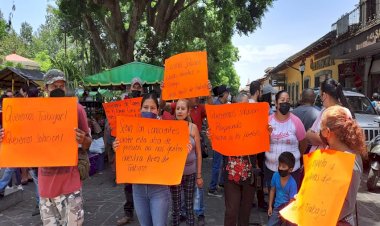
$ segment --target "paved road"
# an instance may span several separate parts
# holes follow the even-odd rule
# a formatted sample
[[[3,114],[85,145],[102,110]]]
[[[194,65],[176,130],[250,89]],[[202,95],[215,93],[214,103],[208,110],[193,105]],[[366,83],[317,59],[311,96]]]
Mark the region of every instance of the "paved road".
[[[89,226],[108,225],[116,225],[116,220],[123,216],[123,204],[125,199],[122,185],[113,186],[112,177],[112,173],[108,168],[106,170],[93,176],[85,181],[83,188],[85,201],[85,225]],[[38,216],[32,217],[31,214],[35,205],[33,185],[34,184],[30,183],[24,187],[24,200],[23,202],[0,213],[0,226],[27,225],[42,225]],[[380,225],[380,188],[373,193],[367,192],[364,185],[364,180],[357,199],[358,199],[359,225],[364,226]],[[205,195],[206,213],[206,225],[215,226],[223,225],[224,211],[224,198],[207,197]],[[265,225],[267,217],[265,213],[254,208],[251,213],[251,220],[252,225]],[[205,181],[207,186],[210,177],[211,165],[212,159],[208,158],[204,162]],[[138,222],[134,222],[131,226],[139,225]]]

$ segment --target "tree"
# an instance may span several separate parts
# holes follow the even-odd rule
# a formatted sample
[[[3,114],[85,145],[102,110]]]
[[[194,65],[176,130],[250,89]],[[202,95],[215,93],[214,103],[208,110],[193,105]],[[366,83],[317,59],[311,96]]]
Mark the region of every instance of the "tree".
[[[32,44],[33,34],[33,30],[32,26],[28,23],[27,22],[23,22],[21,25],[20,32],[20,37],[22,41],[26,46],[30,46]]]
[[[80,35],[87,32],[104,66],[110,67],[118,60],[123,63],[127,63],[134,60],[135,48],[139,33],[144,33],[148,34],[142,42],[148,50],[145,55],[149,61],[154,61],[154,59],[160,52],[160,44],[167,42],[168,35],[171,34],[172,23],[179,18],[181,14],[191,7],[195,10],[203,10],[207,5],[207,9],[213,9],[221,23],[219,35],[222,39],[230,38],[235,31],[242,34],[247,34],[253,31],[260,23],[260,19],[263,15],[265,11],[271,4],[273,0],[202,0],[154,0],[150,1],[146,0],[85,0],[81,1],[71,0],[57,0],[58,8],[59,6],[61,23],[66,31],[73,37]],[[199,26],[209,21],[200,21]],[[186,23],[193,24],[191,18]]]

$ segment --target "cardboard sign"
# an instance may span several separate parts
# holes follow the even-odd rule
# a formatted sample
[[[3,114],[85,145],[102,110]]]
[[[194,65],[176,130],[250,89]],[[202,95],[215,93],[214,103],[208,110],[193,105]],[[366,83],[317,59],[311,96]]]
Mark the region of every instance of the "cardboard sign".
[[[213,149],[224,155],[231,156],[248,155],[255,154],[266,151],[270,149],[269,143],[268,120],[269,105],[266,103],[256,103],[254,104],[242,103],[236,104],[214,105],[206,105],[207,116],[211,137],[211,141]]]
[[[116,126],[117,128],[116,120],[117,116],[136,117],[140,117],[140,113],[142,97],[137,98],[127,99],[115,102],[103,103],[103,107],[105,111],[111,130],[111,134],[112,136],[116,136]]]
[[[164,87],[162,91],[162,96],[163,100],[172,100],[176,99],[203,96],[209,96],[208,81],[207,54],[207,52],[189,52],[185,53],[182,53],[171,57],[165,60],[164,79]]]
[[[188,152],[187,146],[190,142],[188,124],[184,121],[176,121],[139,118],[131,118],[118,116],[117,119],[117,138],[120,142],[120,146],[116,151],[116,177],[117,183],[149,184],[172,185],[180,184]]]
[[[352,175],[355,158],[355,154],[346,153],[338,151],[328,150],[318,150],[308,155],[304,155],[305,171],[305,176],[299,192],[295,200],[282,210],[280,212],[281,215],[290,222],[300,225],[336,225],[349,187]]]
[[[76,141],[76,133],[74,129],[78,127],[77,98],[6,98],[3,102],[2,114],[3,126],[5,135],[0,150],[0,167],[37,167],[60,166],[73,166],[77,165],[78,157],[78,145]]]

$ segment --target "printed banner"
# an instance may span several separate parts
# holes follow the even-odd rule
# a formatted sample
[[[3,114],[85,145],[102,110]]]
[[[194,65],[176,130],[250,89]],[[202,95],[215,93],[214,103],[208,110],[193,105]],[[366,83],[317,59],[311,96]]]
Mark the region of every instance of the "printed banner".
[[[213,149],[224,155],[231,156],[248,155],[255,154],[266,151],[270,149],[269,143],[268,120],[269,105],[266,103],[257,103],[253,104],[245,103],[239,103],[235,104],[215,105],[206,105],[207,118],[210,132],[212,145]]]
[[[355,158],[355,154],[345,153],[340,151],[328,150],[318,150],[308,155],[304,155],[305,175],[301,188],[295,200],[282,210],[280,212],[281,215],[290,222],[303,226],[304,225],[336,225],[349,187],[352,175]]]
[[[117,138],[120,142],[120,145],[116,151],[116,177],[117,183],[148,184],[175,185],[180,184],[188,152],[189,136],[188,124],[184,121],[179,121],[161,120],[141,118],[131,118],[118,116],[117,119]]]
[[[103,103],[103,107],[105,111],[111,130],[111,134],[112,136],[116,136],[117,127],[116,120],[117,116],[136,117],[140,117],[140,113],[142,97],[137,98],[127,99],[124,100],[106,103]]]
[[[162,96],[163,100],[173,100],[183,98],[188,98],[202,96],[209,96],[208,79],[207,56],[207,52],[188,52],[186,53],[182,53],[171,57],[165,60],[164,79],[164,87],[162,91]]]
[[[0,167],[37,167],[60,166],[73,166],[77,165],[78,157],[78,145],[76,141],[76,133],[74,129],[78,127],[77,98],[5,98],[3,101],[2,116],[4,132],[5,135],[0,150]]]

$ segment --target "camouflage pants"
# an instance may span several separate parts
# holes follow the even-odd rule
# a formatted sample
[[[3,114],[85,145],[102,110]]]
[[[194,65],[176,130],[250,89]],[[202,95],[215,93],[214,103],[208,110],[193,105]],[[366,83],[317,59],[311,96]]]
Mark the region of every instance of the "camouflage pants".
[[[42,222],[44,226],[80,226],[83,224],[84,218],[83,201],[81,191],[77,191],[66,195],[61,195],[54,198],[46,198],[40,197],[40,213]]]

